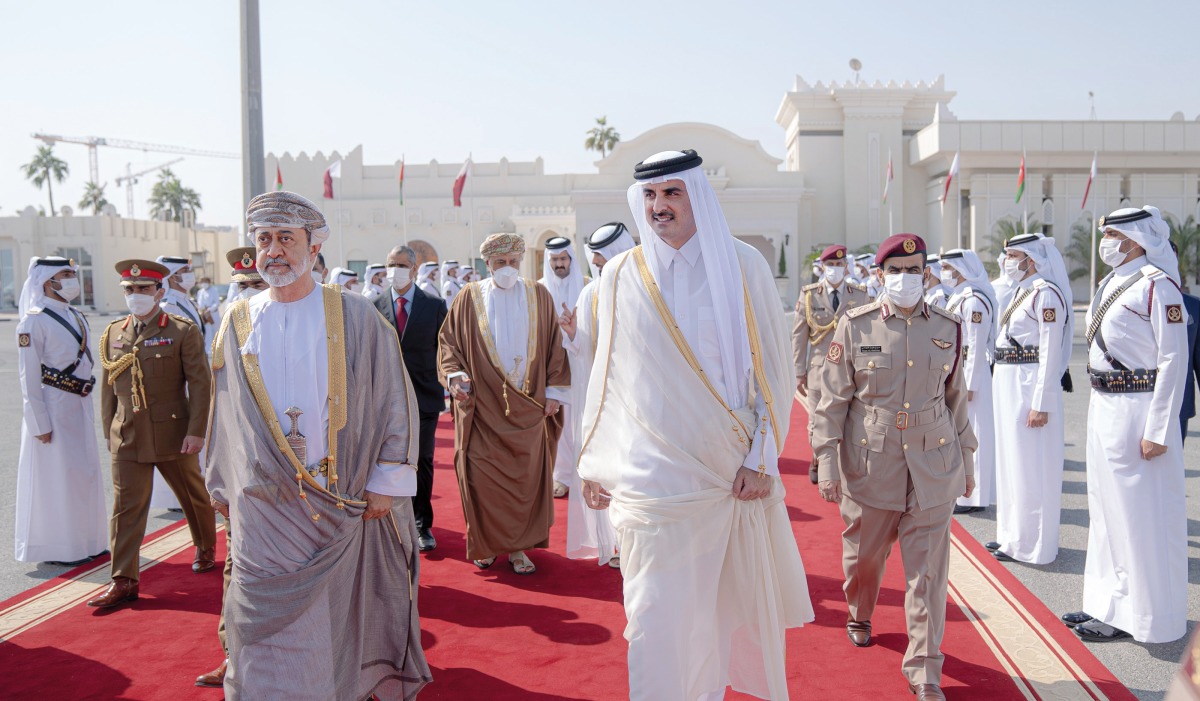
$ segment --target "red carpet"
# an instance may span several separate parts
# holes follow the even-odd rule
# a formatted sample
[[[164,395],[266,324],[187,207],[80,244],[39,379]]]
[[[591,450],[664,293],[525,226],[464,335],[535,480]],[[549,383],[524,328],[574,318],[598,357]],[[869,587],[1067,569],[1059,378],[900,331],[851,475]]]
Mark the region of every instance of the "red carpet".
[[[462,516],[451,462],[453,433],[447,418],[438,433],[434,532],[440,546],[422,562],[420,595],[423,641],[435,680],[421,695],[421,699],[544,701],[628,699],[619,571],[563,557],[566,526],[565,500],[556,500],[557,518],[550,550],[531,553],[540,571],[530,577],[515,576],[504,557],[485,572],[465,561]],[[5,680],[0,697],[19,699],[221,699],[221,691],[192,687],[193,677],[216,666],[221,657],[215,631],[221,578],[218,571],[200,576],[190,572],[191,550],[187,549],[144,571],[140,601],[107,614],[76,604],[37,623],[0,628],[0,672]],[[842,593],[840,522],[836,507],[820,501],[807,479],[809,452],[804,436],[804,412],[797,408],[783,468],[789,511],[804,561],[817,618],[813,624],[788,634],[791,698],[911,699],[898,667],[907,642],[903,617],[903,578],[898,555],[893,556],[874,621],[875,645],[854,649],[844,637],[846,608]],[[971,568],[976,589],[983,583],[994,601],[1007,602],[1009,618],[1021,621],[1018,632],[994,611],[972,608],[982,599],[952,573],[952,596],[943,651],[946,655],[944,684],[948,698],[978,700],[1044,698],[1009,669],[1023,667],[1008,651],[1028,646],[1022,635],[1057,652],[1048,653],[1073,669],[1078,693],[1061,698],[1128,699],[1133,698],[1063,625],[959,527],[954,527],[965,568]],[[18,613],[39,621],[27,608],[46,607],[64,579],[44,584],[0,605],[0,622]],[[178,535],[178,524],[151,536]],[[956,601],[961,600],[974,612],[970,619]],[[66,576],[94,570],[90,564]],[[728,699],[751,698],[730,692]]]

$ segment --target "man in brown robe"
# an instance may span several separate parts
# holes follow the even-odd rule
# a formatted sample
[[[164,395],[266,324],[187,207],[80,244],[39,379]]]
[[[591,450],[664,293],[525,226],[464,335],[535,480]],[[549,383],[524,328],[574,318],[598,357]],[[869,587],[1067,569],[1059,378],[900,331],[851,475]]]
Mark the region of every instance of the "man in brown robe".
[[[336,285],[317,286],[310,274],[313,258],[330,232],[315,204],[291,192],[271,192],[251,200],[246,221],[257,252],[257,268],[271,289],[230,306],[215,342],[212,421],[208,439],[208,486],[215,507],[231,520],[233,572],[224,603],[229,661],[224,687],[228,701],[270,699],[326,701],[411,700],[431,678],[421,647],[417,603],[416,531],[409,497],[416,491],[417,418],[415,400],[394,331],[363,296],[344,292]]]
[[[516,574],[532,574],[536,569],[523,550],[548,547],[549,529],[553,522],[552,473],[558,440],[563,428],[560,406],[569,398],[570,370],[550,292],[531,280],[520,279],[518,271],[526,247],[517,234],[494,234],[483,243],[480,251],[493,277],[469,284],[458,294],[441,329],[438,354],[440,379],[455,399],[455,463],[467,529],[467,555],[481,570],[491,566],[499,554],[507,553]]]

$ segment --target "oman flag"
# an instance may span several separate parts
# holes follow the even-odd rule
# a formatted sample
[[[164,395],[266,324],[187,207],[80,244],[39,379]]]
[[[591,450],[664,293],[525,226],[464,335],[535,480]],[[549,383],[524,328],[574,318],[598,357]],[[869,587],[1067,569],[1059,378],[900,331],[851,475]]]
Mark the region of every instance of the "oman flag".
[[[453,206],[458,207],[462,206],[461,199],[469,169],[472,163],[469,156],[464,163],[454,182],[453,189]]]
[[[339,159],[330,166],[324,173],[324,188],[323,197],[326,199],[335,199],[333,187],[333,178],[341,178],[341,167],[342,161]]]
[[[1018,177],[1016,196],[1015,202],[1019,203],[1021,201],[1025,187],[1026,172],[1025,161],[1025,152],[1023,151],[1020,163]]]
[[[885,177],[885,182],[882,197],[882,202],[886,204],[890,187],[890,183],[894,178],[893,164],[891,151],[889,148],[889,157]]]
[[[283,190],[283,181],[279,164],[277,162],[277,170],[276,186],[275,188],[277,192]]]
[[[402,207],[404,203],[403,191],[404,177],[404,157],[402,156],[399,167],[398,183],[399,193],[399,203]]]

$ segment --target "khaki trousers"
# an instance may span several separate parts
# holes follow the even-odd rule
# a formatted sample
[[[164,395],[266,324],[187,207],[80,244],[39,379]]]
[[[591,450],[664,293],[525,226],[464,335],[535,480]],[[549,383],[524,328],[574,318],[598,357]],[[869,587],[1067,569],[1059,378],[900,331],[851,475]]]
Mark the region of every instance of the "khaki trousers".
[[[939,648],[944,634],[947,596],[950,527],[954,501],[922,510],[916,503],[915,493],[910,480],[905,512],[875,509],[844,496],[839,509],[847,527],[843,534],[843,566],[846,579],[844,587],[851,621],[870,622],[876,604],[887,558],[894,544],[898,539],[906,578],[905,613],[909,643],[902,662],[902,672],[911,684],[931,683],[940,685],[943,657]]]
[[[113,460],[114,507],[110,522],[110,549],[112,553],[112,577],[125,577],[135,581],[139,580],[140,546],[145,535],[152,487],[153,469],[157,468],[177,498],[185,515],[194,545],[203,549],[215,547],[215,518],[199,467],[198,455],[181,455],[176,460],[154,464],[119,460]]]

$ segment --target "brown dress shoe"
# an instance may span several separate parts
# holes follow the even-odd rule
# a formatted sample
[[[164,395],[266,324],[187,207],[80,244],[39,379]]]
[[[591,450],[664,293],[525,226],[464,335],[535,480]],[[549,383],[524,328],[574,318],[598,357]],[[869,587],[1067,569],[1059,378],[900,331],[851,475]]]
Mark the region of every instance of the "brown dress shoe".
[[[939,685],[927,683],[918,684],[914,685],[910,683],[909,688],[910,692],[915,694],[918,701],[945,701],[945,696]]]
[[[847,633],[849,640],[857,647],[865,647],[869,645],[871,637],[871,625],[870,621],[861,622],[853,621],[848,621],[846,625]]]
[[[87,607],[105,608],[114,607],[126,602],[138,600],[138,583],[128,578],[118,577],[113,579],[104,593],[86,602]]]
[[[226,657],[217,668],[210,672],[199,676],[195,682],[195,686],[202,687],[223,687],[223,682],[229,661]]]
[[[215,548],[202,549],[197,547],[195,553],[195,557],[192,566],[193,573],[202,573],[211,570],[215,567]]]

